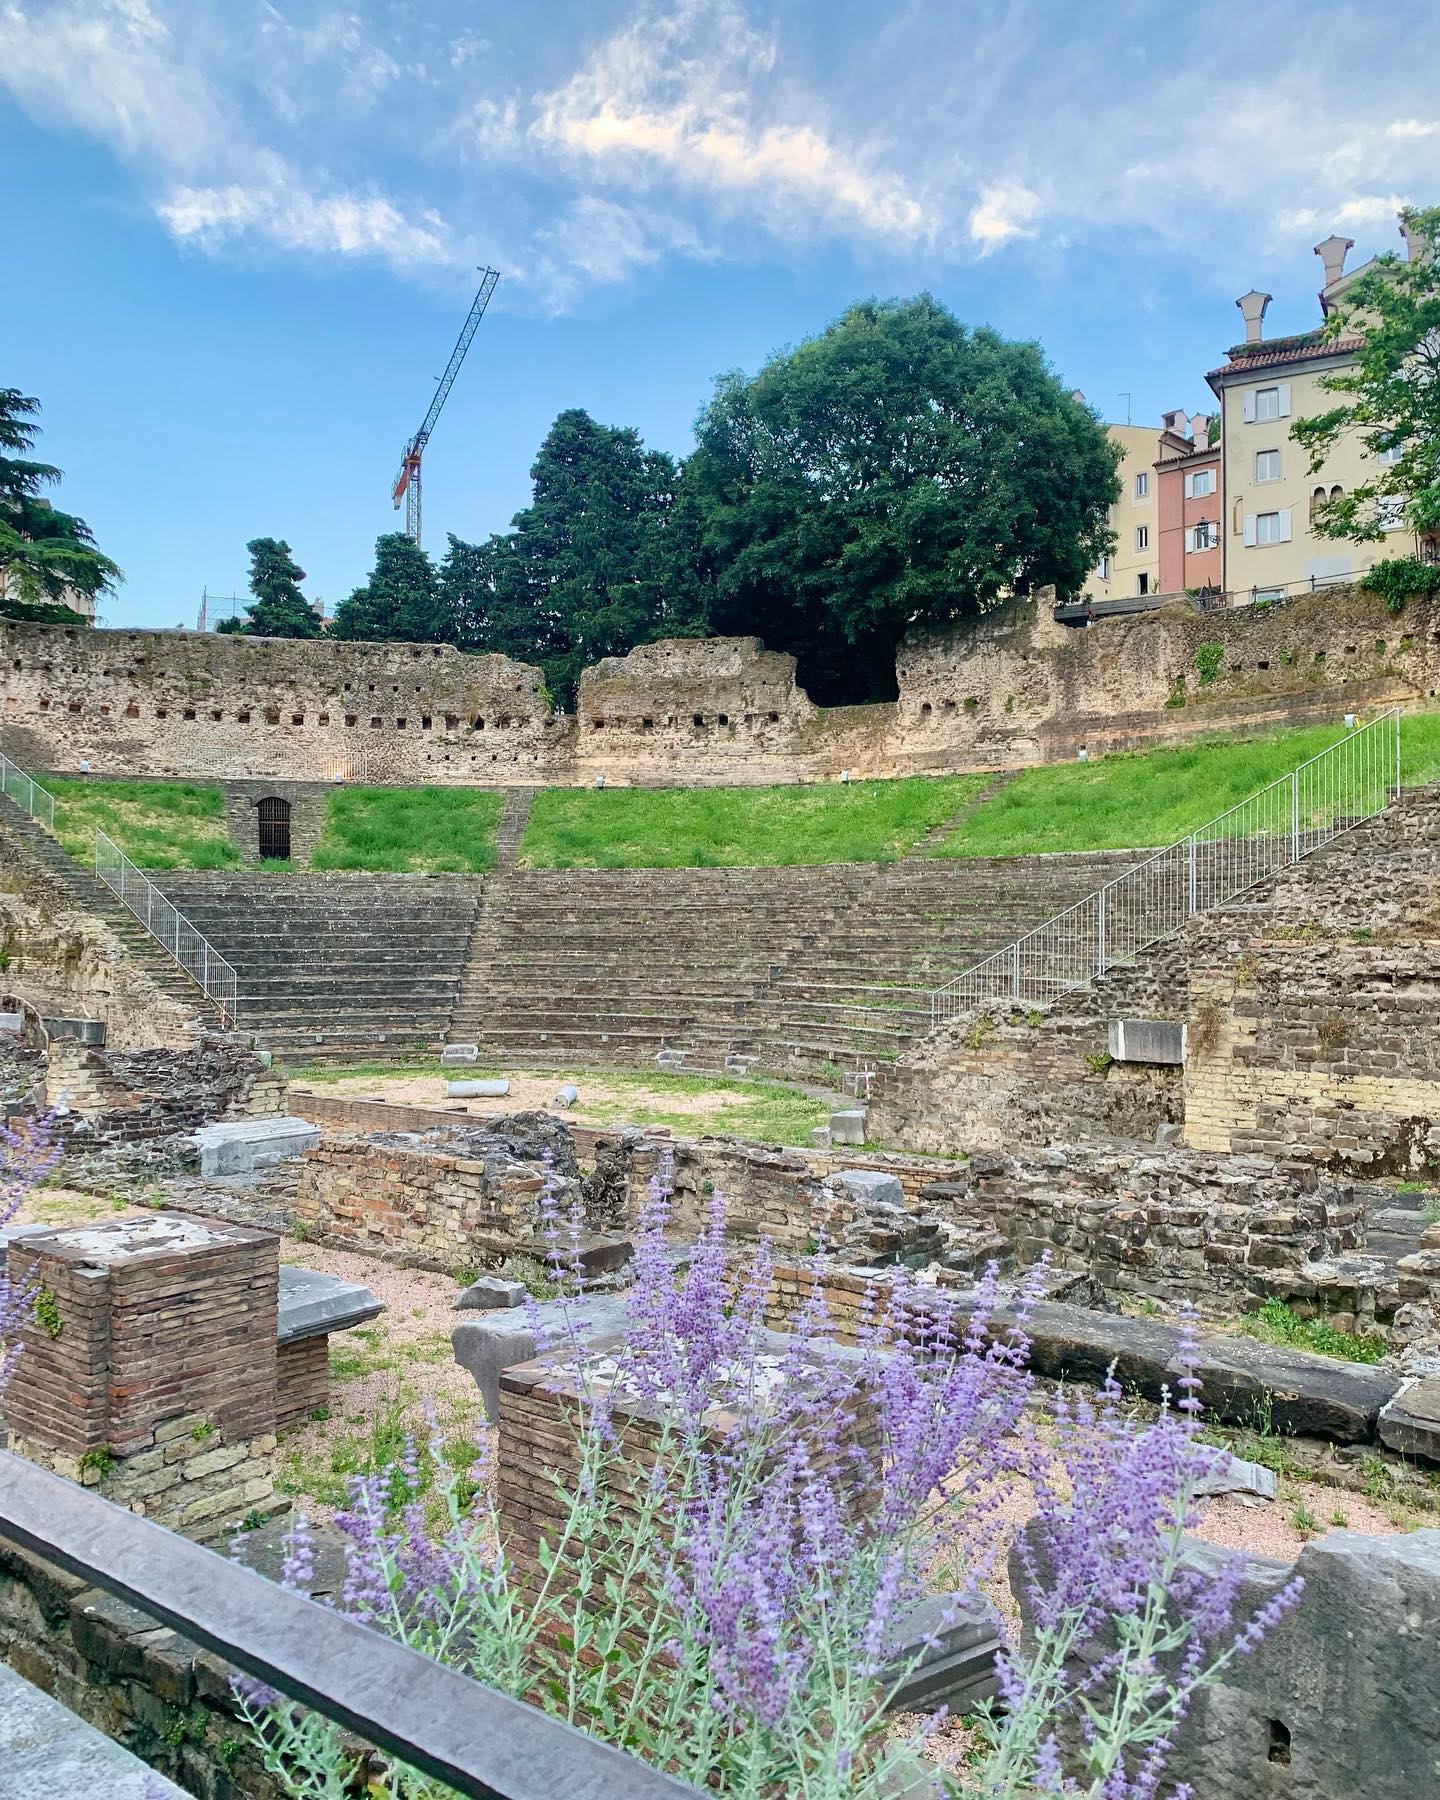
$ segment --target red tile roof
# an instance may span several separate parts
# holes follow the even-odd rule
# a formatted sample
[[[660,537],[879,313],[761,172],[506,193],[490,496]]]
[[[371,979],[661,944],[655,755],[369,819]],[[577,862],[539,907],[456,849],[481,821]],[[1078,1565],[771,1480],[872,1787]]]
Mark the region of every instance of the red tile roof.
[[[1227,364],[1208,372],[1205,378],[1213,386],[1216,379],[1242,375],[1252,369],[1286,365],[1304,360],[1337,356],[1361,348],[1363,340],[1357,337],[1325,339],[1317,333],[1262,343],[1261,347],[1237,346],[1228,352],[1230,360]]]

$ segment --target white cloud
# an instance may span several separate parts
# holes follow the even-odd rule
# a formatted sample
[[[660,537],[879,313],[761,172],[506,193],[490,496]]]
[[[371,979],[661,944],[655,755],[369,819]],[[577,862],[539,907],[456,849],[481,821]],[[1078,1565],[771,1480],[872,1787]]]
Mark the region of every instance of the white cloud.
[[[1040,195],[1019,182],[1003,181],[984,188],[968,217],[967,228],[970,237],[981,246],[981,254],[988,254],[1013,239],[1035,236],[1035,222],[1043,211]]]
[[[1440,137],[1440,120],[1405,119],[1393,121],[1387,128],[1386,134],[1389,138],[1410,141]]]

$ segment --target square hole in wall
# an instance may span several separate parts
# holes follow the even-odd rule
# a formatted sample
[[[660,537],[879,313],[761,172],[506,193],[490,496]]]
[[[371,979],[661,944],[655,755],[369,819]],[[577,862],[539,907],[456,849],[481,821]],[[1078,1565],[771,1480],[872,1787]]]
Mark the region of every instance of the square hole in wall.
[[[184,720],[191,721],[196,720],[196,709],[192,708],[183,709],[182,716]]]
[[[292,725],[303,725],[305,722],[305,715],[302,713],[292,714]]]
[[[248,724],[251,720],[251,714],[249,710],[243,710],[238,712],[236,716],[237,722],[244,724]]]
[[[330,721],[328,712],[323,712],[318,715],[317,723],[323,726],[328,725]]]
[[[345,715],[345,723],[348,727],[352,727],[356,726],[358,722],[357,715],[351,714]]]

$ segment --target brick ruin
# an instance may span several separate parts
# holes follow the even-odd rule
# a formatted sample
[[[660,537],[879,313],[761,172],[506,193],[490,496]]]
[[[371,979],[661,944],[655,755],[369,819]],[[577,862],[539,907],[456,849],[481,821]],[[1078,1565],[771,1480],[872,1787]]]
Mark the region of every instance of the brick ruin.
[[[1078,629],[1055,624],[1045,601],[1018,603],[956,633],[924,633],[900,646],[895,703],[818,708],[797,684],[794,660],[748,639],[669,640],[605,660],[583,674],[573,717],[552,710],[538,669],[497,656],[465,656],[446,646],[254,640],[236,636],[4,624],[0,711],[8,751],[25,767],[64,773],[87,764],[99,773],[492,785],[618,783],[749,784],[835,778],[843,769],[874,776],[1020,766],[1233,728],[1250,730],[1333,717],[1337,710],[1415,703],[1440,688],[1434,602],[1412,601],[1399,619],[1363,590],[1332,588],[1280,605],[1203,616],[1183,603]],[[1219,672],[1202,681],[1195,656],[1202,644],[1219,646]]]

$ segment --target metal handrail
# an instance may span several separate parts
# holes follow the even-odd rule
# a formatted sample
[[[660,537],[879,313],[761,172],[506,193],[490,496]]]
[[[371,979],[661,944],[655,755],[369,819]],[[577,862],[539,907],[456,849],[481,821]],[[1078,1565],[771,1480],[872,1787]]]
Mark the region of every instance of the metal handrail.
[[[679,1800],[699,1790],[512,1698],[232,1562],[12,1453],[0,1452],[0,1540],[7,1539],[107,1591],[264,1683],[471,1800]]]
[[[5,795],[17,804],[31,817],[44,824],[53,832],[55,800],[51,793],[38,785],[30,775],[7,757],[0,753],[0,784]]]
[[[1400,792],[1400,712],[1396,707],[1347,735],[1283,776],[969,968],[931,994],[931,1027],[980,1005],[1047,1003],[1088,983],[1180,929],[1189,919],[1223,904],[1382,811]]]
[[[111,890],[175,961],[218,1007],[223,1025],[233,1026],[238,1012],[238,979],[234,968],[103,831],[96,830],[95,873],[98,880]]]

